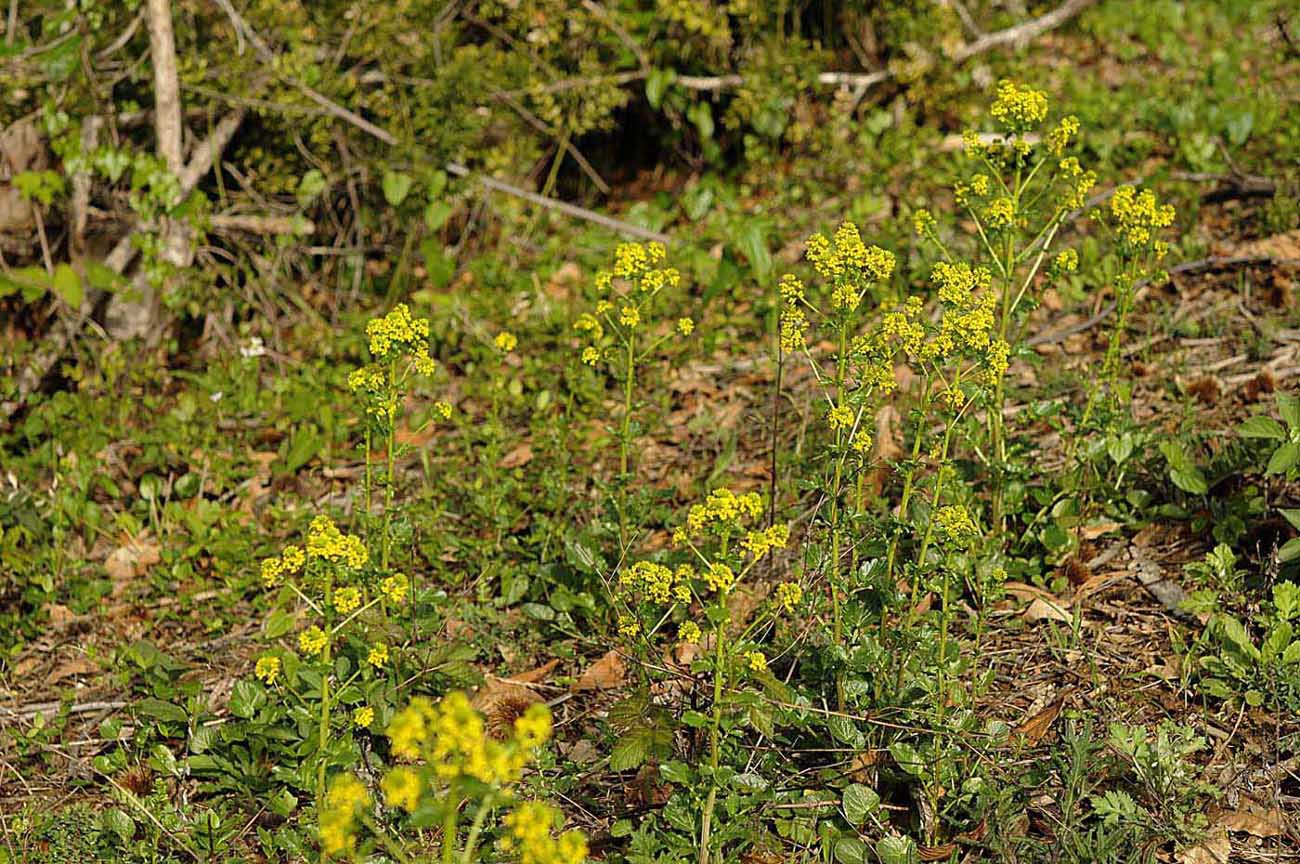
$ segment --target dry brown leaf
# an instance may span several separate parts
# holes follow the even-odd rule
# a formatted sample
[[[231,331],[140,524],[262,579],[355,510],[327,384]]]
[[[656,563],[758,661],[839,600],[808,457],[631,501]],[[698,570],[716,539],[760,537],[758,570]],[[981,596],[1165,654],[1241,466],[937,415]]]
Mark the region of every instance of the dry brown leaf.
[[[529,442],[523,442],[518,445],[503,457],[498,464],[498,467],[505,469],[511,469],[523,466],[532,461],[533,457],[533,451]]]
[[[1093,540],[1105,535],[1122,529],[1123,524],[1111,521],[1103,521],[1082,526],[1079,532],[1081,538],[1085,540]]]
[[[484,715],[490,732],[494,737],[503,738],[509,735],[515,721],[530,706],[543,701],[541,697],[531,689],[523,684],[494,676],[487,676],[483,684],[471,699],[471,704]]]
[[[1042,588],[1019,582],[1011,581],[1004,584],[1005,593],[1016,599],[1030,601],[1036,599],[1042,599],[1049,602],[1059,604],[1059,600],[1050,592]]]
[[[1023,735],[1030,746],[1036,746],[1043,738],[1061,712],[1065,699],[1064,694],[1035,714],[1021,722],[1016,728],[1017,732]]]
[[[593,664],[589,666],[572,686],[572,690],[579,691],[611,689],[622,685],[626,677],[626,665],[618,650],[614,649],[609,651]]]
[[[1270,256],[1276,258],[1300,258],[1300,229],[1298,229],[1240,244],[1231,250],[1231,254],[1235,256]]]
[[[114,585],[112,591],[113,596],[118,596],[124,592],[135,578],[145,575],[149,568],[160,562],[160,546],[144,534],[127,542],[111,552],[105,562],[105,568]]]
[[[48,677],[47,684],[52,685],[71,677],[96,673],[100,671],[99,666],[84,657],[76,657],[61,664],[52,671]]]
[[[1031,623],[1046,619],[1069,623],[1073,620],[1070,615],[1060,604],[1037,596],[1030,604],[1023,616],[1025,620]]]
[[[510,676],[507,680],[526,684],[533,683],[539,683],[545,680],[557,666],[559,662],[558,658],[554,658],[538,668],[514,675]]]
[[[1278,808],[1274,807],[1266,810],[1240,809],[1224,813],[1216,820],[1216,825],[1230,832],[1246,833],[1256,837],[1265,838],[1283,836],[1286,832],[1286,823],[1284,813]]]
[[[948,843],[937,846],[918,846],[918,856],[921,861],[939,861],[948,860],[958,848],[956,843]]]
[[[44,608],[48,616],[50,626],[58,630],[68,629],[83,620],[85,616],[78,616],[67,606],[54,603],[45,603]]]
[[[1219,828],[1203,841],[1193,846],[1179,850],[1175,855],[1175,860],[1180,864],[1227,864],[1231,855],[1231,843],[1226,830]]]

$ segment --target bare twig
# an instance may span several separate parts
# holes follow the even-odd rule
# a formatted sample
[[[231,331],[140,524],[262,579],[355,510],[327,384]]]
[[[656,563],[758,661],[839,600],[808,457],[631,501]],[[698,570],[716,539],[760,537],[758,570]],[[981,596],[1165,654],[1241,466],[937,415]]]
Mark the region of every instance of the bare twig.
[[[966,44],[952,53],[952,59],[960,62],[982,53],[1008,45],[1024,45],[1046,32],[1060,26],[1096,2],[1098,0],[1067,0],[1061,6],[1039,17],[1015,26],[991,33],[981,38]]]
[[[545,197],[489,176],[484,175],[479,178],[479,182],[486,188],[514,196],[546,208],[606,227],[621,234],[666,243],[671,239],[667,235],[557,199]],[[459,177],[468,177],[472,172],[465,166],[454,162],[446,165],[447,172]]]

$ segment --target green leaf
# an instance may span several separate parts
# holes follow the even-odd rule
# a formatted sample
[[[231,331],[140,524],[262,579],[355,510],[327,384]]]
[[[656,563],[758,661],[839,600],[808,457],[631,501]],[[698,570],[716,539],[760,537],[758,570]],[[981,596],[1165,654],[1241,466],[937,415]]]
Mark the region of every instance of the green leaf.
[[[240,680],[233,687],[229,703],[230,712],[235,716],[244,719],[251,719],[267,702],[267,696],[263,687],[256,682],[247,680]]]
[[[854,827],[861,826],[871,814],[878,809],[880,802],[878,794],[870,788],[860,784],[851,784],[844,789],[841,799],[841,804],[846,820]]]
[[[868,850],[866,844],[857,837],[840,837],[835,840],[833,849],[834,859],[839,864],[863,864],[868,861],[867,854]]]
[[[311,169],[305,173],[299,181],[296,196],[299,206],[304,206],[312,201],[327,188],[328,182],[324,174],[319,169]]]
[[[1278,510],[1293,528],[1300,530],[1300,509],[1293,509],[1283,508]]]
[[[1265,473],[1272,474],[1279,474],[1284,473],[1294,467],[1300,458],[1300,443],[1294,442],[1287,442],[1276,449],[1270,458]]]
[[[762,226],[754,222],[750,222],[740,231],[738,243],[740,250],[750,264],[760,281],[765,281],[770,277],[772,270],[772,260]]]
[[[1285,543],[1278,551],[1278,559],[1280,563],[1288,563],[1300,557],[1300,538],[1293,538]]]
[[[916,864],[919,858],[915,842],[909,837],[901,835],[891,835],[880,839],[876,844],[875,851],[883,864]]]
[[[865,736],[851,718],[840,716],[832,716],[827,719],[827,727],[835,739],[853,748],[860,748],[865,745]]]
[[[647,759],[650,735],[647,729],[636,729],[621,737],[612,752],[610,758],[610,769],[614,771],[627,771],[638,767]]]
[[[1253,415],[1238,426],[1238,434],[1244,438],[1280,440],[1285,440],[1286,432],[1281,423],[1274,419],[1265,415]]]
[[[429,237],[420,243],[420,251],[425,263],[426,272],[430,281],[436,289],[442,289],[450,282],[455,273],[456,267],[455,260],[444,251],[443,245],[436,237]]]
[[[921,776],[928,766],[917,749],[909,743],[902,741],[898,741],[889,745],[889,751],[894,760],[902,770],[917,777]]]
[[[68,264],[64,263],[57,266],[52,277],[52,284],[55,292],[71,309],[80,309],[84,296],[84,289],[81,279],[73,268]]]
[[[424,212],[423,217],[426,227],[431,231],[436,231],[443,227],[453,213],[453,207],[444,200],[434,200],[429,203]]]
[[[100,822],[103,827],[117,836],[122,843],[129,843],[134,836],[136,827],[134,820],[122,810],[114,808],[104,811],[100,817]]]
[[[393,207],[397,207],[405,200],[412,186],[412,178],[404,173],[392,171],[387,171],[383,176],[381,184],[384,197],[388,204]]]
[[[687,112],[687,118],[696,128],[701,138],[705,141],[711,140],[714,133],[714,122],[711,107],[707,102],[700,101],[691,105]]]
[[[1292,431],[1300,429],[1300,399],[1290,393],[1279,391],[1276,396],[1276,401],[1283,420]]]
[[[294,624],[294,616],[283,609],[277,609],[268,615],[263,626],[264,637],[270,641],[281,637],[292,631]]]
[[[290,474],[294,473],[318,454],[324,445],[324,440],[314,423],[304,423],[298,427],[290,439],[284,458],[283,474]]]
[[[134,707],[136,714],[167,722],[173,722],[183,724],[188,723],[188,714],[184,709],[177,705],[154,698],[148,698],[140,701]]]
[[[647,75],[646,82],[646,96],[648,104],[655,110],[659,110],[663,96],[667,88],[676,78],[675,70],[667,69],[651,69]]]

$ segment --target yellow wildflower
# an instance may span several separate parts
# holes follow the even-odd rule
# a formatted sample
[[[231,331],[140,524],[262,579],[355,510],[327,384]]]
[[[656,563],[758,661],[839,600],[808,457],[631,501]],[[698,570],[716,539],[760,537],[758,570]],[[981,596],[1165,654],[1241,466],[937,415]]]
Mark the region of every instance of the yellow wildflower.
[[[514,351],[517,346],[518,339],[508,331],[503,331],[498,333],[494,340],[495,347],[502,352],[507,354]]]
[[[412,813],[419,805],[422,785],[418,770],[405,766],[397,766],[390,770],[384,777],[381,784],[386,803],[393,807],[399,807]]]
[[[534,748],[539,747],[551,738],[552,730],[552,723],[551,712],[544,704],[536,703],[528,707],[523,714],[514,720],[514,730],[516,738],[520,745],[526,748]]]
[[[264,655],[257,660],[255,667],[255,676],[263,681],[268,685],[274,685],[281,671],[281,662],[278,657],[271,655]]]
[[[333,606],[340,615],[347,615],[361,606],[361,593],[358,588],[350,586],[336,590],[333,595]]]
[[[389,650],[387,645],[383,643],[375,643],[369,649],[367,655],[367,662],[372,666],[377,668],[385,665],[389,659]]]
[[[313,626],[302,632],[299,637],[299,645],[301,650],[310,657],[323,653],[329,639],[319,626]]]
[[[373,723],[375,715],[373,707],[367,705],[356,708],[352,716],[352,720],[355,727],[360,728],[367,728]]]
[[[766,655],[759,651],[753,651],[745,653],[745,657],[749,669],[754,672],[762,672],[767,670],[768,666]]]

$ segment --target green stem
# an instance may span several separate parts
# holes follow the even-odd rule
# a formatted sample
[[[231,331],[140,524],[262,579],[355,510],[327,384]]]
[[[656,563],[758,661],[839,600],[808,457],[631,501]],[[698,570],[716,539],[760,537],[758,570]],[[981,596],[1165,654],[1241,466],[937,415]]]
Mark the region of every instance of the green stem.
[[[459,813],[459,801],[455,794],[455,783],[449,788],[445,802],[446,812],[443,819],[442,854],[442,864],[454,864],[455,843],[457,834],[457,825]]]
[[[461,864],[472,864],[474,860],[474,852],[480,835],[488,815],[494,802],[495,793],[489,792],[484,797],[477,811],[469,832],[461,857]]]
[[[626,489],[628,484],[629,456],[635,375],[635,331],[629,329],[627,341],[627,351],[624,387],[624,406],[620,434],[620,470],[617,502],[619,521],[620,550],[625,550],[627,545]]]
[[[722,711],[722,695],[725,673],[725,651],[726,629],[728,620],[726,596],[719,595],[719,607],[722,611],[722,618],[715,632],[716,651],[715,656],[713,705],[710,734],[710,788],[702,814],[699,864],[708,864],[712,817],[716,802],[717,790],[717,773],[720,762],[720,730]]]
[[[397,410],[392,410],[388,419],[387,430],[387,471],[385,495],[384,524],[383,528],[381,562],[382,568],[387,570],[389,563],[391,521],[395,479],[395,428],[397,417]],[[397,398],[395,378],[395,361],[388,366],[388,405],[394,406]]]

